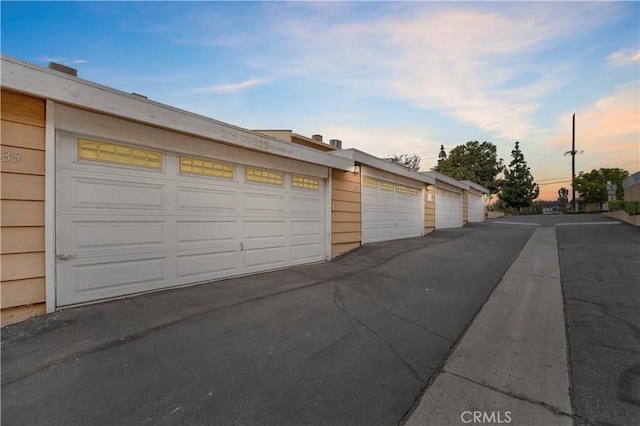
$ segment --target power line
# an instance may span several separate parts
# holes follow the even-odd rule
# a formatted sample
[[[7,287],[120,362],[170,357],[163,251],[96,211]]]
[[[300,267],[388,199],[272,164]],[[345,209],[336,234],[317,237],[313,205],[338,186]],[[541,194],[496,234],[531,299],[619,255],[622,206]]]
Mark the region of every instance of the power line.
[[[552,182],[538,183],[539,187],[540,186],[556,184],[571,182],[571,180],[564,180],[560,181]]]

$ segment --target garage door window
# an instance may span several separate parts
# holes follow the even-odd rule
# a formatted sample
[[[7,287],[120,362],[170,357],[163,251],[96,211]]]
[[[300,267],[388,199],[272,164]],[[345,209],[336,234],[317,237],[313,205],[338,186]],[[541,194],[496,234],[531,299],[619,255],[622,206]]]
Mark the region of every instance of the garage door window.
[[[408,189],[408,193],[413,196],[418,196],[419,194],[419,190],[416,188],[411,187]]]
[[[184,156],[180,156],[180,172],[185,173],[195,174],[229,179],[233,179],[234,175],[234,166],[231,164]]]
[[[364,176],[363,181],[363,183],[365,187],[376,188],[378,187],[378,181],[377,179],[366,176]]]
[[[297,188],[301,188],[313,190],[319,190],[320,186],[320,183],[318,179],[311,178],[299,176],[292,176],[292,186]]]
[[[391,183],[392,182],[381,181],[380,184],[382,190],[389,191],[394,191],[395,189],[395,184]]]
[[[282,173],[262,169],[250,168],[245,168],[245,179],[249,182],[253,182],[269,184],[282,186],[284,177]]]
[[[110,143],[94,141],[85,139],[78,139],[78,159],[101,162],[156,169],[162,169],[162,152]]]

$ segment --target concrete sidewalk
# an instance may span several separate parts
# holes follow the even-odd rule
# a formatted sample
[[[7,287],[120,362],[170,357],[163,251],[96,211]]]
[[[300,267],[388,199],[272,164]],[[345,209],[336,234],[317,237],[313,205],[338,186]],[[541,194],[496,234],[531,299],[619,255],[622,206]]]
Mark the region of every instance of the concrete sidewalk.
[[[427,389],[418,406],[406,422],[406,426],[484,424],[541,425],[571,425],[573,421],[569,387],[569,373],[563,304],[555,227],[538,227],[516,260],[511,266],[445,364],[435,382]]]

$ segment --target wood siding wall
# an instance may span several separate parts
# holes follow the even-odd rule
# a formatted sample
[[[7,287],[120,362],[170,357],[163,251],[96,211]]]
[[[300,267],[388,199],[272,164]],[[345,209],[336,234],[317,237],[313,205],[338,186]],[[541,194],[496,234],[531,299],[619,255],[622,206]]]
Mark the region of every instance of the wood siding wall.
[[[350,172],[344,172],[333,168],[332,173],[331,203],[332,213],[331,231],[332,235],[331,240],[331,257],[333,258],[361,246],[362,236],[361,209],[361,188],[360,175]]]
[[[637,183],[625,189],[624,190],[624,200],[627,201],[640,201],[640,183]]]
[[[1,94],[1,147],[3,158],[0,176],[0,196],[2,205],[1,209],[0,230],[1,248],[0,261],[1,325],[3,326],[45,313],[44,205],[45,143],[45,101],[2,89]],[[5,157],[8,152],[11,158]],[[18,161],[16,154],[20,156]]]
[[[435,230],[435,186],[425,184],[424,187],[424,234],[427,234]],[[431,200],[429,202],[429,195],[431,196]]]
[[[463,204],[463,226],[467,224],[468,224],[468,203],[469,191],[465,190],[464,189],[462,194]]]

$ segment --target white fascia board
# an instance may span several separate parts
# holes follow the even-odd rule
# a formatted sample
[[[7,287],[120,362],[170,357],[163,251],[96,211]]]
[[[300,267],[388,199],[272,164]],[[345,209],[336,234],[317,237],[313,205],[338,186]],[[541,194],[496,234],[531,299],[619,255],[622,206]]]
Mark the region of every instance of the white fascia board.
[[[404,167],[379,158],[356,149],[347,149],[330,152],[329,155],[342,157],[350,159],[355,163],[359,163],[394,174],[402,176],[410,179],[428,184],[435,185],[435,179],[427,175],[417,172],[412,171]]]
[[[36,97],[72,106],[155,126],[262,152],[343,170],[351,170],[353,165],[343,159],[329,156],[318,150],[285,142],[269,136],[260,134],[206,117],[153,101],[56,71],[2,55],[0,82],[1,87]]]
[[[486,188],[472,181],[468,180],[464,180],[460,182],[467,184],[469,187],[485,194],[487,194],[490,192],[489,189]]]
[[[420,172],[420,173],[431,177],[438,181],[440,181],[461,189],[465,190],[469,190],[469,185],[438,172],[434,171],[430,171],[426,172]],[[436,185],[437,186],[437,181]]]

